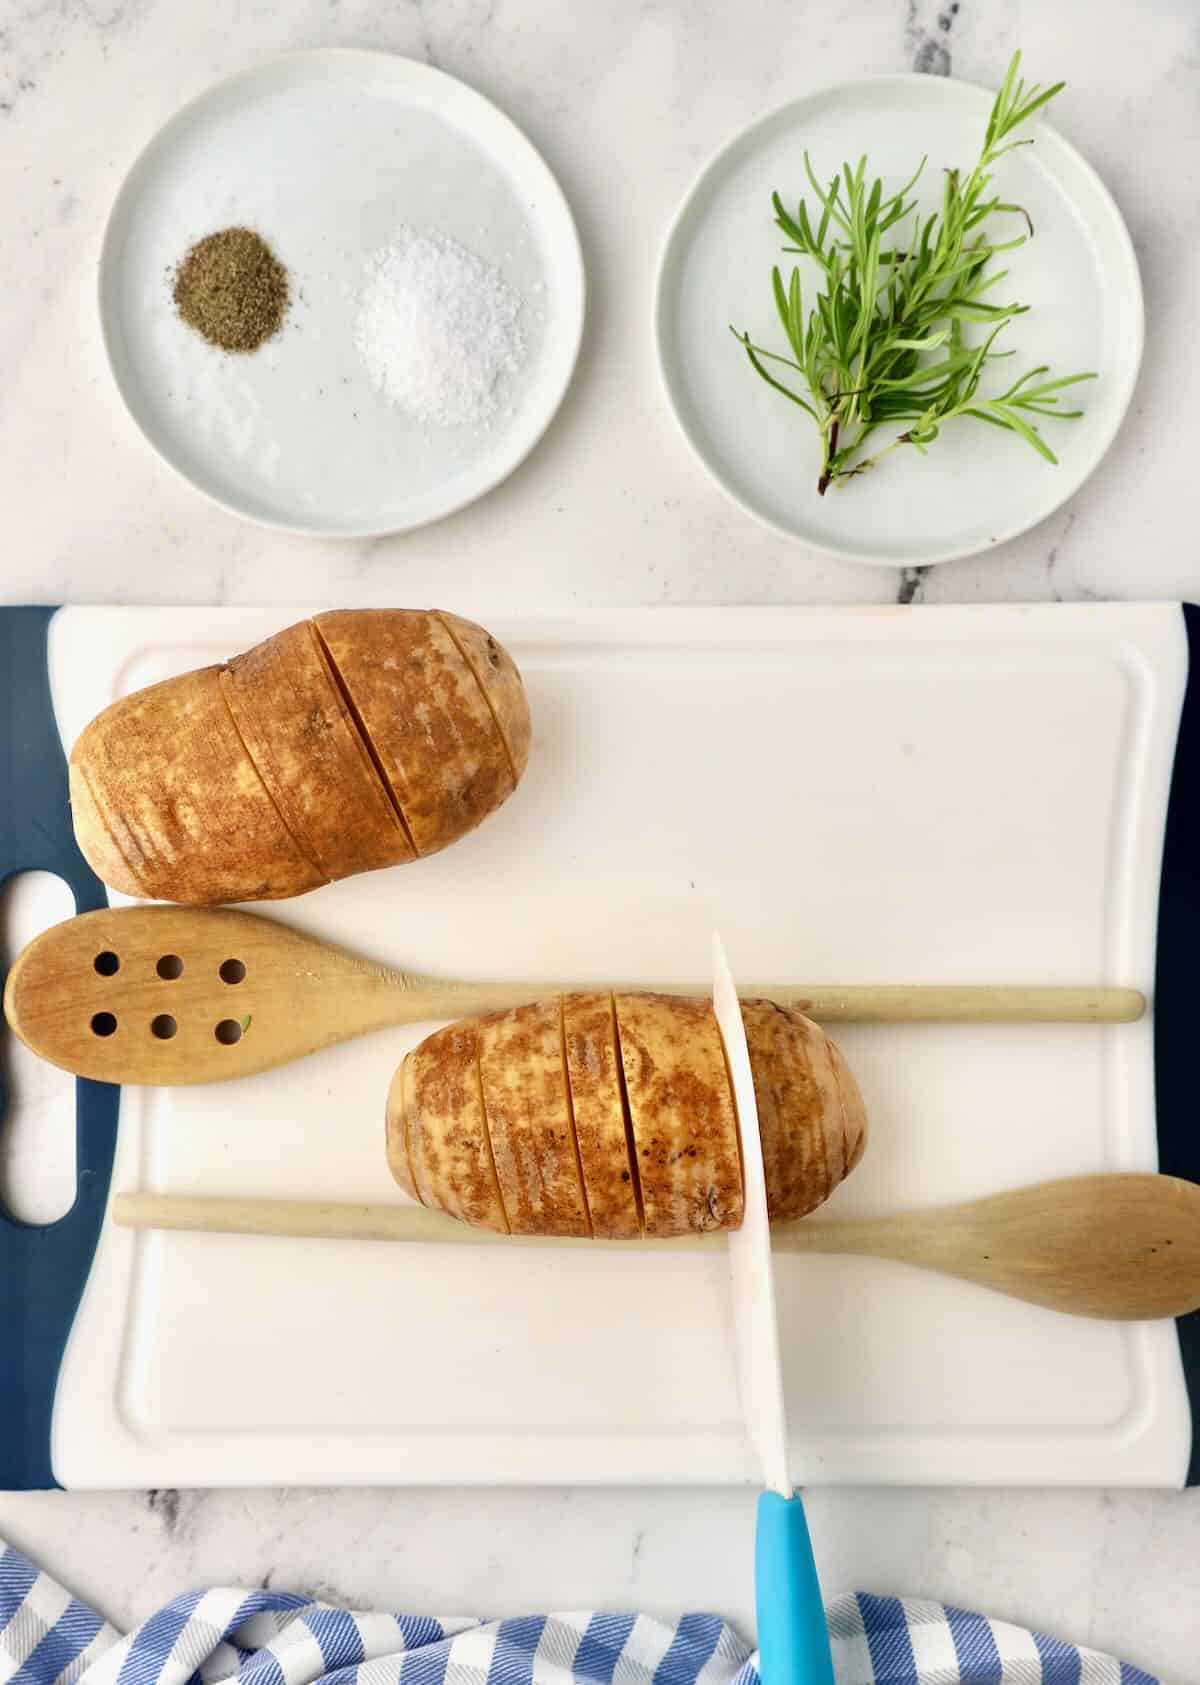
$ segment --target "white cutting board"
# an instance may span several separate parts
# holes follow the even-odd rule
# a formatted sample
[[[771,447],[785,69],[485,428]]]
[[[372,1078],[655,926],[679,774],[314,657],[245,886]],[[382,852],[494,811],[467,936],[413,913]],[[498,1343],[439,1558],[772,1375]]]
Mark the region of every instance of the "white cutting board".
[[[545,620],[480,614],[521,664],[535,717],[535,753],[519,793],[474,836],[434,859],[333,886],[269,910],[298,925],[409,968],[475,977],[705,978],[714,924],[742,977],[804,981],[1117,982],[1151,988],[1162,828],[1188,656],[1177,607],[1093,606],[900,610],[661,610]],[[53,1430],[54,1469],[63,1485],[748,1480],[756,1473],[740,1421],[723,1258],[436,1248],[124,1232],[106,1227],[61,1377]],[[795,1473],[802,1482],[1182,1484],[1192,1434],[1173,1324],[1105,1325],[1044,1312],[967,1285],[872,1261],[783,1258],[780,1303]],[[1117,1027],[855,1027],[839,1037],[862,1083],[873,1125],[866,1160],[830,1206],[840,1217],[983,1193],[1045,1176],[1156,1166],[1151,1023]],[[113,1188],[403,1201],[384,1165],[383,1100],[393,1067],[424,1027],[348,1044],[281,1071],[226,1086],[124,1093]],[[64,743],[116,695],[244,648],[303,611],[66,609],[51,627],[51,674]]]

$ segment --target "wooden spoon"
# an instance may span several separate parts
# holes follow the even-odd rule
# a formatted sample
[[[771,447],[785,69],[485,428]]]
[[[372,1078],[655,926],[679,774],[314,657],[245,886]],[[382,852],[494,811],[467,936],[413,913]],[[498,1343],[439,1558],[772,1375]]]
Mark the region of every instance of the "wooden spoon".
[[[1095,1318],[1133,1320],[1178,1317],[1200,1307],[1200,1185],[1155,1174],[1107,1173],[1048,1181],[972,1201],[859,1221],[813,1221],[774,1226],[771,1237],[776,1251],[867,1255],[941,1272],[1051,1309]],[[633,1242],[508,1237],[472,1228],[436,1212],[414,1207],[128,1193],[113,1198],[112,1218],[120,1226],[292,1237],[581,1248],[663,1249],[723,1246],[722,1235]]]
[[[154,905],[98,910],[43,931],[18,957],[8,976],[3,1007],[11,1028],[35,1053],[78,1075],[119,1083],[173,1085],[209,1082],[259,1072],[377,1028],[467,1016],[588,985],[544,982],[448,982],[380,965],[266,918],[237,911],[188,909]],[[741,992],[799,1006],[819,1020],[1125,1022],[1140,1017],[1146,1002],[1136,990],[1100,987],[838,987],[756,982]],[[614,985],[688,994],[708,993],[708,985],[642,983]]]

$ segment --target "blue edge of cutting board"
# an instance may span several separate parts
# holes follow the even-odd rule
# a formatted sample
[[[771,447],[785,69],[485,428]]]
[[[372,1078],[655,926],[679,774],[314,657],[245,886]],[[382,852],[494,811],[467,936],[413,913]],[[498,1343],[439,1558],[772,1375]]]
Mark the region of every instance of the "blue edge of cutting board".
[[[116,1140],[120,1092],[117,1086],[79,1079],[76,1085],[77,1195],[65,1217],[45,1226],[21,1224],[0,1207],[0,1491],[55,1487],[50,1440],[53,1405],[61,1361],[97,1246],[107,1201]],[[1196,1111],[1200,1085],[1200,1035],[1196,1034],[1194,982],[1200,946],[1200,608],[1183,606],[1189,646],[1189,677],[1178,739],[1167,818],[1159,909],[1155,999],[1155,1061],[1160,1170],[1200,1183],[1200,1131]],[[47,639],[54,608],[0,608],[0,885],[19,872],[38,869],[58,874],[70,886],[78,913],[107,906],[106,891],[75,846],[70,820],[66,761],[53,710],[47,664]],[[1188,1485],[1200,1482],[1200,1311],[1177,1322],[1193,1424]],[[0,1121],[6,1099],[0,1075]]]

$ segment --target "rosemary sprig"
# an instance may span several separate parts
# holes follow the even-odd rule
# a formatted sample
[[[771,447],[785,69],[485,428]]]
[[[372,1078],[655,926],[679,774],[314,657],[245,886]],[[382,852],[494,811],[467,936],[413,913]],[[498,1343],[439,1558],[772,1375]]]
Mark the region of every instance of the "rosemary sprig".
[[[823,187],[806,152],[803,163],[815,203],[800,201],[794,216],[774,193],[775,222],[788,241],[783,250],[817,263],[822,283],[806,313],[799,265],[793,266],[787,283],[778,265],[772,271],[773,298],[789,349],[785,354],[754,343],[749,334],[731,327],[756,374],[814,419],[822,440],[818,493],[864,473],[895,448],[911,445],[924,454],[947,421],[966,415],[1014,433],[1052,464],[1058,460],[1038,429],[1036,418],[1074,419],[1083,411],[1058,407],[1064,389],[1094,377],[1091,372],[1050,379],[1047,365],[1028,370],[1001,393],[985,395],[980,384],[991,363],[1013,353],[994,349],[999,333],[1029,306],[995,301],[995,291],[1009,271],[990,267],[995,255],[1020,247],[1034,232],[1023,208],[1003,200],[993,185],[993,166],[1006,152],[1031,141],[1011,136],[1066,85],[1027,88],[1020,76],[1020,52],[1014,54],[994,102],[977,163],[964,180],[954,168],[945,171],[940,208],[923,216],[916,212],[916,189],[927,160],[898,192],[885,196],[881,180],[867,181],[867,158],[846,165]],[[1021,216],[1027,228],[1006,241],[989,239],[983,225],[999,214]],[[865,447],[879,427],[901,424],[891,442],[869,451]],[[986,331],[978,344],[967,343],[967,331],[977,324]],[[787,370],[802,377],[805,396],[796,391]],[[913,218],[907,239],[900,231]]]

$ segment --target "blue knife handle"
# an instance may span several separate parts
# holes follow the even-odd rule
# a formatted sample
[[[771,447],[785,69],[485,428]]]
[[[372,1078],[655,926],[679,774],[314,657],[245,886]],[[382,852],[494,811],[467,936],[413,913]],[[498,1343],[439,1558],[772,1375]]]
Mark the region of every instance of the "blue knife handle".
[[[835,1685],[825,1612],[804,1509],[799,1493],[788,1499],[773,1491],[764,1491],[759,1498],[756,1537],[756,1609],[762,1685]]]
[[[52,1418],[60,1366],[98,1242],[107,1199],[117,1131],[120,1088],[79,1078],[76,1083],[76,1196],[70,1211],[47,1226],[19,1222],[0,1203],[0,1490],[56,1486],[51,1454]],[[69,885],[78,913],[107,906],[106,892],[75,844],[71,822],[66,761],[54,713],[47,664],[48,634],[55,609],[38,607],[0,607],[0,886],[20,872],[39,869],[55,873]],[[0,1124],[8,1100],[0,1079]],[[4,983],[5,957],[0,950],[0,988]]]

